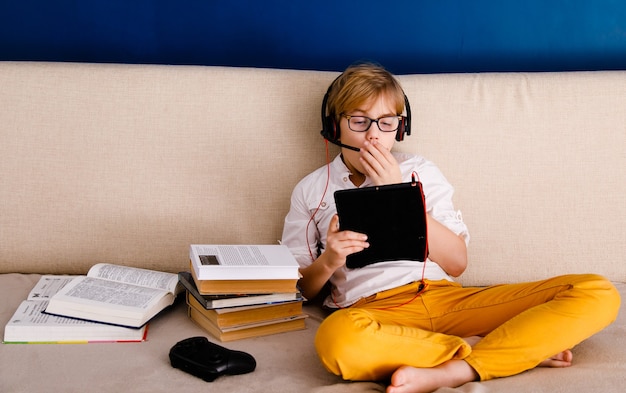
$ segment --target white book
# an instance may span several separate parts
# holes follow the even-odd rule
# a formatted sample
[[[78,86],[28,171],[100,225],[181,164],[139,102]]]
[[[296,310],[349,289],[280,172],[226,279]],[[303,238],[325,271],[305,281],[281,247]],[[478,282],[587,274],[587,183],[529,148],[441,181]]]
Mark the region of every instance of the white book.
[[[196,279],[201,281],[206,280],[212,281],[225,280],[298,280],[300,276],[298,263],[287,247],[283,245],[201,245],[195,244],[190,246],[190,260]]]
[[[136,342],[145,340],[147,333],[147,324],[139,329],[116,326],[46,314],[44,312],[48,304],[48,299],[73,280],[74,276],[43,275],[25,300],[19,306],[9,321],[5,326],[3,342],[16,344],[45,343],[79,343],[102,342]]]
[[[46,309],[46,313],[63,316],[129,327],[141,327],[162,310],[173,303],[176,296],[183,288],[179,285],[177,274],[110,264],[97,264],[92,267],[86,276],[78,276],[62,288],[59,292],[52,296]]]

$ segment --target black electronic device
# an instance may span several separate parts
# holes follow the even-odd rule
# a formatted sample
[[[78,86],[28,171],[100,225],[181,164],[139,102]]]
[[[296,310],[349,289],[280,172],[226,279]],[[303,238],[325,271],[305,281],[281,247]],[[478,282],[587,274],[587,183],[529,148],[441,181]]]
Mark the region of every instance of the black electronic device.
[[[349,230],[366,234],[368,238],[369,247],[359,252],[348,255],[346,262],[347,268],[359,268],[379,262],[402,260],[425,261],[428,256],[428,249],[426,215],[426,209],[421,182],[416,181],[406,183],[341,190],[335,191],[334,195],[339,221],[340,230]]]
[[[183,340],[175,344],[171,349],[169,353],[170,362],[172,366],[202,379],[207,382],[211,382],[221,375],[235,375],[248,373],[254,371],[256,366],[256,362],[253,356],[247,353],[240,351],[231,350],[211,342],[206,337],[198,336]]]

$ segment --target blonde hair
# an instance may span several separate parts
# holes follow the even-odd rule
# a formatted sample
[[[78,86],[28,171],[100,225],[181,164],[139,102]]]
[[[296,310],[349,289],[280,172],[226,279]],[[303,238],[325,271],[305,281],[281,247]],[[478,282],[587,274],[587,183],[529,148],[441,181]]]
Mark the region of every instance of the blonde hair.
[[[384,96],[389,99],[392,104],[395,108],[396,114],[400,115],[404,111],[405,103],[404,93],[399,83],[391,73],[379,65],[368,63],[364,63],[348,67],[333,83],[329,92],[327,104],[328,112],[338,122],[341,114],[357,109],[368,100]]]

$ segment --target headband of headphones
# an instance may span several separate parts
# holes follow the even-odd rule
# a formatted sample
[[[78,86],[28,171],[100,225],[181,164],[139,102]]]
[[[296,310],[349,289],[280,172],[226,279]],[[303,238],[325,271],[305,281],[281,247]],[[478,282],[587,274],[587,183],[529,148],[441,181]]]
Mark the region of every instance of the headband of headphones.
[[[330,92],[336,82],[343,74],[342,74],[334,80],[330,85],[323,99],[321,109],[322,130],[320,132],[323,137],[333,143],[338,143],[340,138],[340,128],[336,121],[334,113],[327,114],[327,103]],[[405,135],[411,135],[411,111],[409,102],[407,96],[403,93],[406,111],[406,116],[401,116],[399,127],[396,134],[396,141],[402,141]]]

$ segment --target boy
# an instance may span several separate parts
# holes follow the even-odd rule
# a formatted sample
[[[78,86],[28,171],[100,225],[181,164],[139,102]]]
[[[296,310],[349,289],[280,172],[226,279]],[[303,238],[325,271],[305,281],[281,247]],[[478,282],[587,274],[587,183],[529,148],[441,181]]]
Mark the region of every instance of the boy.
[[[420,156],[391,152],[392,146],[410,132],[408,103],[400,85],[389,72],[377,65],[363,64],[350,67],[331,84],[322,108],[325,138],[341,146],[341,154],[331,162],[302,179],[293,191],[290,210],[285,219],[282,243],[288,246],[300,264],[300,289],[311,300],[329,283],[331,291],[324,304],[337,310],[322,323],[317,333],[315,343],[319,357],[328,370],[348,380],[390,381],[387,393],[428,392],[444,386],[455,387],[470,381],[513,375],[537,366],[564,367],[571,365],[572,355],[570,348],[610,324],[616,317],[620,301],[619,294],[609,281],[597,275],[568,275],[532,283],[495,286],[487,288],[463,288],[452,280],[467,268],[468,231],[452,201],[453,188],[435,165]],[[378,263],[352,270],[345,266],[346,256],[369,247],[366,234],[340,230],[332,193],[340,189],[409,182],[413,173],[417,173],[424,189],[427,212],[429,257],[424,263],[403,260]]]

